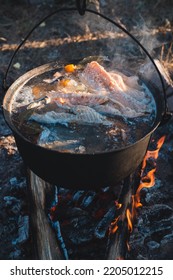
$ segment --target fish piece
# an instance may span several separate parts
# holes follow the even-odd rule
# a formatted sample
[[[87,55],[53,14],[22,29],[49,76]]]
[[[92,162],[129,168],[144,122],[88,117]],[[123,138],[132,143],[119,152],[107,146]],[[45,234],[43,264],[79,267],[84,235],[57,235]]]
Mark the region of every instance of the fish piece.
[[[59,124],[63,125],[68,126],[68,123],[76,122],[76,116],[72,114],[68,113],[58,113],[54,111],[50,111],[44,114],[41,114],[35,113],[31,116],[29,120],[39,122],[37,123],[46,124]]]
[[[83,123],[90,124],[88,123],[94,124],[98,124],[109,125],[113,124],[111,122],[107,120],[105,116],[103,116],[97,112],[93,109],[87,106],[77,105],[79,106],[74,106],[71,111],[75,114],[77,115],[78,122],[85,124]]]
[[[108,91],[107,93],[114,89],[116,86],[118,91],[123,91],[119,87],[115,80],[110,76],[102,66],[95,61],[89,62],[79,77],[83,83],[90,87],[94,88],[96,90],[105,90],[105,95],[106,93],[106,91]]]
[[[129,95],[125,94],[122,94],[120,95],[114,92],[115,93],[110,94],[109,96],[109,100],[114,103],[117,104],[117,102],[123,106],[131,109],[132,110],[137,111],[135,112],[139,113],[143,112],[148,111],[147,107],[146,103],[145,105],[145,100],[143,100],[144,102],[141,102],[137,100]]]
[[[101,114],[106,116],[113,117],[118,115],[118,116],[122,115],[122,112],[119,110],[110,105],[106,104],[107,105],[97,105],[92,108],[96,109],[94,110]]]
[[[102,92],[102,94],[109,95],[113,99],[124,105],[125,107],[129,107],[134,110],[138,112],[146,110],[146,106],[143,102],[139,102],[134,96],[129,95],[134,91],[128,88],[123,81],[122,77],[118,74],[116,75],[117,79],[113,78],[104,68],[95,61],[91,61],[93,62],[89,63],[81,74],[80,77],[83,82],[94,89]],[[132,94],[136,96],[138,96],[138,91],[137,94]],[[140,98],[143,100],[144,102],[144,98]],[[142,95],[143,97],[143,92]]]
[[[62,104],[66,105],[66,104],[70,106],[75,105],[81,105],[92,106],[98,104],[102,104],[108,101],[108,97],[107,96],[99,95],[100,94],[96,95],[91,93],[83,93],[77,92],[79,93],[58,93],[48,94],[49,98],[50,98],[58,104]]]
[[[134,76],[128,77],[122,74],[110,72],[111,77],[115,79],[119,85],[123,90],[123,93],[129,95],[129,96],[134,98],[139,101],[143,101],[146,97],[144,92],[142,88],[138,83],[138,77]]]
[[[131,106],[123,106],[123,104],[122,104],[115,99],[115,96],[111,96],[109,99],[110,102],[106,105],[111,105],[111,107],[113,103],[115,108],[115,109],[119,110],[123,116],[128,117],[138,117],[144,115],[146,115],[150,113],[149,109],[144,105],[139,111],[138,107],[135,111],[135,109],[130,107]]]
[[[139,78],[136,76],[128,76],[121,72],[121,73],[116,70],[112,71],[114,72],[110,71],[109,73],[112,77],[113,78],[116,80],[117,79],[117,75],[122,77],[123,81],[125,84],[127,86],[133,89],[138,89],[136,90],[142,91],[142,88],[140,84],[139,83]]]
[[[139,113],[127,107],[122,108],[118,109],[113,107],[112,105],[107,104],[105,105],[98,105],[94,106],[94,109],[101,114],[102,114],[109,117],[121,116],[123,118],[134,118],[139,117],[144,115],[144,113]]]
[[[34,113],[30,118],[29,120],[44,124],[59,124],[63,125],[68,126],[69,123],[86,124],[96,124],[111,125],[112,123],[106,119],[106,117],[98,113],[93,109],[87,106],[78,105],[71,108],[71,113],[58,113],[54,111],[46,112],[48,113],[42,114]]]

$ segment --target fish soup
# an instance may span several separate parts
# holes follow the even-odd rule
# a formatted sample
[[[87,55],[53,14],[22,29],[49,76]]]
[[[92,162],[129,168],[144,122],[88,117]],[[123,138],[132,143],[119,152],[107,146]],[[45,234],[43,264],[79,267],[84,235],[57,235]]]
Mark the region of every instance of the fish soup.
[[[150,131],[156,116],[156,104],[153,96],[145,84],[139,80],[138,76],[130,76],[113,69],[102,58],[94,59],[90,57],[76,64],[69,64],[63,65],[39,75],[31,79],[15,94],[12,106],[12,120],[15,126],[25,138],[34,143],[44,147],[62,152],[75,153],[83,153],[90,154],[106,152],[121,148],[134,143],[146,135]]]

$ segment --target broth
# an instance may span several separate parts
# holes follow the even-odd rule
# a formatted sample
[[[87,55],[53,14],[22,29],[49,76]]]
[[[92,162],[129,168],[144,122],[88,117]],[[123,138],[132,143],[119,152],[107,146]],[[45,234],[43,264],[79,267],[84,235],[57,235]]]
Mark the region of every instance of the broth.
[[[16,92],[12,106],[12,120],[15,126],[25,138],[34,143],[50,149],[62,152],[75,153],[85,153],[90,154],[106,152],[121,148],[134,143],[146,135],[150,131],[156,116],[156,106],[154,98],[152,94],[146,86],[137,77],[131,76],[126,76],[116,70],[110,69],[107,63],[85,58],[83,61],[75,65],[71,64],[60,66],[53,70],[48,71],[31,79],[19,92]]]

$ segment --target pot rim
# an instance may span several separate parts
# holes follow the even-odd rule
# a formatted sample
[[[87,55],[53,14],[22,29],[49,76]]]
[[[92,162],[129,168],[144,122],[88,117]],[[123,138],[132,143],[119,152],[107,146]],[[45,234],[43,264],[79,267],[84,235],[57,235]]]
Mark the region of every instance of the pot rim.
[[[15,81],[12,84],[8,89],[4,96],[2,105],[4,118],[7,124],[14,134],[16,134],[22,138],[24,140],[30,144],[36,146],[40,149],[46,150],[52,153],[62,154],[66,154],[77,157],[81,157],[92,156],[110,154],[115,152],[119,152],[123,150],[127,149],[139,143],[144,139],[152,134],[157,128],[160,124],[163,118],[165,113],[164,102],[162,102],[162,109],[160,113],[156,109],[156,115],[155,120],[149,132],[146,134],[141,138],[135,142],[133,143],[120,148],[107,151],[97,152],[93,153],[89,153],[79,154],[71,152],[63,152],[43,147],[36,143],[31,142],[30,140],[23,136],[13,123],[11,119],[11,106],[13,99],[14,94],[18,94],[17,93],[20,89],[22,87],[30,80],[35,77],[40,75],[47,71],[50,71],[55,69],[61,65],[61,63],[57,62],[49,62],[51,63],[44,64],[28,71],[21,76]],[[153,92],[151,91],[151,92],[153,96]],[[155,101],[156,103],[156,100],[154,96]],[[157,107],[157,102],[156,105]]]

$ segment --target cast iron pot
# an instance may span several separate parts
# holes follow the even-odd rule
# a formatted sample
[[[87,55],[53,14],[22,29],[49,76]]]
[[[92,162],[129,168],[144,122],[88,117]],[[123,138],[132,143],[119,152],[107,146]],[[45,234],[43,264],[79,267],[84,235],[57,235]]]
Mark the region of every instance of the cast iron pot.
[[[164,96],[161,94],[159,95],[154,88],[150,89],[154,97],[157,108],[157,113],[155,121],[150,132],[138,141],[131,145],[109,152],[105,152],[93,154],[77,154],[65,153],[51,150],[32,143],[24,137],[14,125],[11,119],[11,110],[14,94],[17,94],[21,87],[27,83],[32,78],[40,74],[53,69],[56,69],[57,65],[56,63],[51,63],[36,68],[28,72],[15,81],[8,90],[3,101],[3,108],[5,120],[6,120],[14,135],[18,149],[25,163],[33,172],[46,181],[61,186],[69,188],[94,189],[107,186],[114,186],[123,179],[133,172],[141,163],[144,157],[152,134],[165,117],[165,107]]]
[[[150,89],[156,101],[157,113],[155,121],[149,133],[133,144],[110,152],[105,152],[93,154],[76,154],[64,153],[47,149],[32,143],[25,138],[16,128],[12,122],[11,117],[11,106],[14,94],[25,84],[32,78],[51,69],[56,67],[55,63],[43,65],[28,72],[15,81],[8,90],[3,101],[3,109],[5,120],[13,132],[18,149],[26,165],[37,175],[46,181],[61,186],[69,188],[88,189],[98,189],[101,187],[110,186],[114,186],[133,172],[141,163],[144,157],[152,134],[161,123],[168,119],[169,114],[167,113],[166,96],[163,80],[159,71],[153,59],[147,51],[134,36],[130,34],[127,30],[117,23],[98,12],[87,9],[80,14],[86,12],[95,14],[103,18],[119,28],[133,39],[144,51],[154,65],[159,76],[163,87],[163,94],[158,94],[154,88]],[[4,84],[5,84],[8,71],[15,55],[19,49],[37,26],[55,13],[59,13],[65,11],[77,11],[77,8],[64,8],[56,11],[47,16],[38,23],[28,34],[16,50],[13,55],[5,75]]]

